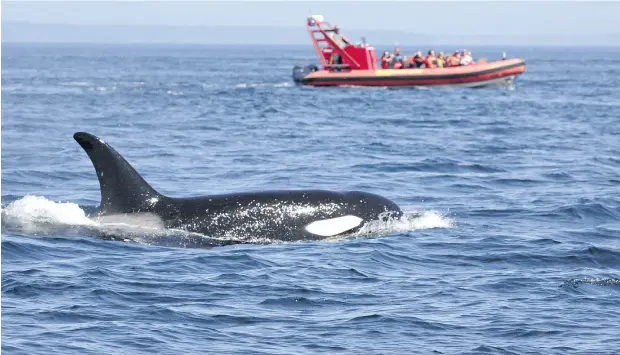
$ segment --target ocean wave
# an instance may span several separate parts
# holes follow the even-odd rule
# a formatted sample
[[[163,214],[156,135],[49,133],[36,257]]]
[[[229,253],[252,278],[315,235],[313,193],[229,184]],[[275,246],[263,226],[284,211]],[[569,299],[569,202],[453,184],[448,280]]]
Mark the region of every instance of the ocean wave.
[[[233,87],[236,88],[259,88],[257,87],[266,88],[272,88],[289,87],[293,87],[294,85],[293,83],[289,82],[281,82],[279,83],[243,83],[237,84]]]

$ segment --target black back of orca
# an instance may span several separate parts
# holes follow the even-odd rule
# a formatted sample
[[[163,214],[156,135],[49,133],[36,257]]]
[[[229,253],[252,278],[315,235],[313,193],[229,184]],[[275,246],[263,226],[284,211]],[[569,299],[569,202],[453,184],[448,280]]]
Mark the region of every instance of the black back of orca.
[[[289,241],[304,240],[315,240],[356,231],[367,221],[399,217],[403,214],[398,206],[386,198],[366,192],[352,191],[343,193],[321,190],[287,190],[240,193],[184,198],[166,197],[155,191],[122,156],[102,140],[88,133],[80,132],[74,134],[74,138],[86,152],[94,165],[100,183],[101,197],[100,215],[146,213],[157,216],[166,228],[176,228],[217,238],[249,239],[258,238]]]

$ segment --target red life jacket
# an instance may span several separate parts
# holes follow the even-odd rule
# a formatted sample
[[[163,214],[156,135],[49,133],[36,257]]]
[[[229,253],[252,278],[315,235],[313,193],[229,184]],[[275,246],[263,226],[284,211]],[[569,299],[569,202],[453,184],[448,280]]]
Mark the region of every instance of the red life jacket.
[[[387,58],[383,56],[381,65],[382,69],[388,69],[389,67],[389,61],[385,59]]]

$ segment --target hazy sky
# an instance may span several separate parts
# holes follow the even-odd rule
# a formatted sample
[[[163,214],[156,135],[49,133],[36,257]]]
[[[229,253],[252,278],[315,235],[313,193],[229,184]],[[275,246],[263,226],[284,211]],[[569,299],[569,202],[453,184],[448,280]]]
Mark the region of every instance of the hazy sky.
[[[332,23],[338,23],[343,29],[398,30],[416,33],[506,34],[523,35],[536,34],[557,35],[575,34],[588,35],[620,33],[620,2],[588,2],[478,1],[389,2],[385,1],[362,2],[345,1],[336,2],[320,1],[273,1],[217,2],[195,1],[101,1],[84,0],[63,2],[53,1],[2,1],[2,22],[20,21],[37,23],[90,24],[134,25],[239,26],[250,25],[301,27],[309,11],[323,15]]]

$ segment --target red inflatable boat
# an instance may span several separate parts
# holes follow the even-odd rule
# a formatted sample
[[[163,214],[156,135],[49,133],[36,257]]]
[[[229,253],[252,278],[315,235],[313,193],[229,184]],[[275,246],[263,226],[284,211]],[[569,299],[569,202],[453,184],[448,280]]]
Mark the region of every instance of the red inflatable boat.
[[[446,86],[482,87],[496,85],[510,85],[514,79],[525,71],[526,67],[524,60],[520,59],[506,59],[490,62],[482,60],[470,65],[450,67],[425,68],[385,69],[377,68],[377,60],[374,48],[366,44],[353,45],[343,36],[339,33],[339,29],[324,21],[322,16],[314,15],[307,19],[306,27],[310,35],[321,64],[321,69],[314,65],[304,66],[296,66],[293,70],[293,80],[303,85],[316,86],[341,86],[345,85],[366,86],[399,87]],[[339,59],[337,64],[330,64],[334,56]]]

